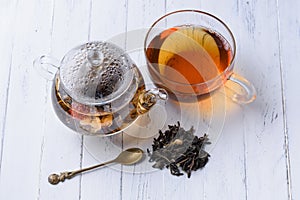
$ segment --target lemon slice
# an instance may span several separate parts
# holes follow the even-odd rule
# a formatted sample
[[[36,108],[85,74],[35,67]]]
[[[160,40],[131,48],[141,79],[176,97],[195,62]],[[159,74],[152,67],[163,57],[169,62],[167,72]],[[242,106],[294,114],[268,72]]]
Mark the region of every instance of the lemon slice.
[[[206,80],[211,78],[212,74],[219,73],[217,72],[211,72],[217,70],[220,63],[220,54],[219,49],[215,40],[207,31],[200,27],[181,27],[176,31],[172,32],[165,40],[160,48],[160,52],[158,60],[160,73],[165,74],[166,67],[170,59],[177,55],[181,55],[197,68],[197,69]],[[186,58],[187,52],[191,52],[193,54],[192,58]],[[202,66],[197,66],[200,61]]]

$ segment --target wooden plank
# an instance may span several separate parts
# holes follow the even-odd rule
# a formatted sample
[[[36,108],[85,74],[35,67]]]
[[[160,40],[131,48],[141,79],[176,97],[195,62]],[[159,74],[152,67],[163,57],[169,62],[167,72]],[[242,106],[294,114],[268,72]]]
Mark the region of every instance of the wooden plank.
[[[239,54],[240,62],[238,66],[241,66],[239,73],[245,76],[257,86],[257,98],[256,102],[244,108],[244,123],[242,127],[245,135],[245,142],[246,146],[245,151],[247,183],[247,194],[248,199],[253,199],[258,197],[262,199],[284,199],[288,198],[287,182],[285,158],[284,143],[284,132],[282,102],[280,70],[280,62],[278,58],[279,52],[279,43],[273,41],[278,41],[277,11],[276,0],[271,1],[264,1],[242,2],[239,6],[239,19],[243,19],[240,23],[240,37]]]
[[[243,148],[243,134],[237,133],[238,132],[231,133],[231,130],[240,125],[242,119],[238,113],[242,109],[220,93],[224,92],[224,88],[221,88],[219,93],[213,94],[210,98],[200,101],[197,110],[200,114],[199,121],[203,121],[207,123],[208,128],[205,126],[200,126],[196,132],[200,135],[206,132],[215,143],[217,141],[214,136],[220,137],[215,147],[209,147],[211,156],[210,160],[205,168],[194,173],[190,179],[184,178],[180,178],[181,180],[175,180],[171,177],[165,178],[165,184],[169,187],[165,192],[165,198],[176,198],[179,196],[180,198],[199,199],[219,199],[221,195],[223,199],[244,199],[245,195],[245,188],[243,182],[244,177]],[[185,8],[203,10],[205,11],[210,10],[211,12],[219,15],[222,7],[223,16],[229,19],[231,15],[236,15],[237,11],[229,8],[236,2],[228,1],[224,2],[190,1],[187,4],[181,5],[182,3],[175,1],[167,1],[167,10],[177,10]],[[237,159],[231,159],[233,154]],[[235,142],[235,146],[231,144]]]
[[[98,40],[102,41],[107,40],[113,36],[114,36],[120,33],[124,33],[126,25],[126,20],[127,5],[126,0],[121,0],[123,1],[111,1],[103,2],[93,1],[91,5],[92,7],[92,11],[90,17],[90,37],[89,39],[93,41]]]
[[[154,21],[165,14],[165,1],[142,1],[128,0],[128,10],[126,48],[129,54],[143,74],[147,88],[150,82],[145,77],[147,72],[143,47],[144,40],[146,32]],[[129,172],[124,171],[122,181],[122,199],[162,199],[164,194],[164,173],[156,170],[154,171],[150,164],[148,164],[148,158],[144,158],[146,159],[139,165],[135,167],[133,171]],[[133,145],[141,147],[144,151],[151,146],[152,138],[148,140],[136,140]],[[127,134],[133,135],[138,131],[134,128],[127,130]],[[126,140],[123,143],[125,149],[130,145]],[[142,145],[145,141],[149,146]],[[156,134],[158,130],[154,130],[154,134]]]
[[[10,81],[11,71],[12,58],[13,40],[14,36],[13,27],[9,25],[12,24],[15,18],[16,14],[16,9],[17,5],[16,1],[11,1],[7,4],[1,3],[0,6],[0,26],[5,27],[0,33],[0,53],[2,56],[1,63],[2,61],[2,66],[0,69],[0,92],[1,96],[0,101],[0,180],[1,178],[1,168],[2,164],[3,146],[5,134],[6,117],[7,111],[8,97]]]
[[[255,198],[259,195],[269,199],[273,197],[285,198],[287,196],[285,174],[284,156],[283,145],[283,134],[273,135],[271,133],[277,130],[283,130],[282,119],[281,98],[277,91],[280,91],[280,85],[276,84],[280,81],[280,69],[274,70],[272,68],[280,63],[276,60],[271,59],[272,55],[278,53],[278,44],[269,42],[278,40],[274,34],[278,33],[277,28],[276,17],[270,20],[270,16],[276,16],[276,6],[274,6],[275,1],[271,2],[249,2],[241,3],[234,1],[224,3],[211,1],[207,2],[202,1],[201,6],[202,10],[210,12],[223,19],[232,29],[235,34],[238,45],[238,57],[236,67],[236,71],[241,74],[246,76],[249,80],[257,84],[258,92],[258,97],[255,103],[241,107],[237,105],[227,105],[226,120],[222,135],[217,146],[212,153],[212,161],[205,170],[206,172],[203,196],[208,199],[217,199],[220,195],[226,199],[251,199]],[[264,44],[267,37],[269,38],[267,42],[272,52],[267,53],[261,50],[257,52],[257,49],[265,49],[257,46]],[[264,81],[266,74],[272,78],[269,83]],[[264,30],[264,23],[270,24],[268,30]],[[280,185],[283,189],[273,192]],[[252,55],[259,55],[254,60]],[[268,178],[261,179],[262,174]],[[277,141],[272,144],[268,141]],[[236,159],[230,158],[234,155]],[[251,69],[246,67],[251,65]],[[272,41],[269,36],[273,37]],[[218,189],[217,193],[214,188]],[[266,18],[269,22],[265,22]],[[272,84],[272,88],[268,87]],[[255,167],[259,167],[258,171]],[[270,167],[272,170],[268,171]],[[216,170],[218,174],[216,177]]]
[[[183,1],[170,0],[166,0],[166,13],[178,10],[191,9],[200,9],[201,7],[201,0],[197,0]]]
[[[92,41],[104,41],[118,34],[126,32],[127,4],[126,0],[121,1],[92,1],[90,15],[90,28],[89,39]],[[121,184],[122,180],[122,172],[119,170],[115,170],[110,167],[105,167],[94,172],[85,174],[82,178],[81,195],[81,199],[122,199],[122,188]],[[99,140],[106,141],[106,138],[84,138],[83,161],[83,166],[89,166],[93,164],[106,161],[112,159],[117,153],[113,147],[114,147],[110,141],[97,143]],[[96,149],[91,146],[90,139],[93,141],[96,140]],[[125,41],[121,41],[118,45],[124,49]],[[99,148],[97,148],[97,144],[100,144]]]
[[[244,164],[244,173],[243,173],[246,199],[254,199],[258,197],[262,199],[285,199],[287,196],[285,171],[284,152],[282,148],[284,143],[283,136],[283,116],[281,104],[280,84],[280,77],[279,62],[274,56],[279,52],[278,47],[278,43],[274,42],[278,40],[278,34],[276,16],[276,1],[255,1],[251,2],[237,2],[236,6],[230,8],[238,10],[238,15],[234,14],[233,19],[228,21],[234,22],[231,26],[236,36],[238,47],[237,61],[235,71],[244,76],[255,84],[258,93],[256,101],[249,105],[243,106],[239,116],[244,120],[237,127],[233,129],[233,132],[241,132],[244,136],[243,140],[236,141],[233,139],[231,145],[236,145],[238,141],[243,144],[243,148],[236,149],[236,151],[244,151],[244,157],[240,154],[242,161],[239,168]],[[268,52],[264,51],[265,47],[268,47]],[[227,16],[231,16],[229,11]],[[211,194],[212,197],[217,194]],[[220,6],[219,10],[222,13]],[[268,24],[267,29],[265,24]]]
[[[300,72],[299,66],[300,58],[299,59],[300,52],[299,48],[300,42],[300,15],[299,11],[300,3],[299,1],[278,1],[279,17],[278,25],[280,32],[280,54],[277,55],[280,59],[282,74],[283,94],[282,99],[284,106],[283,108],[286,113],[284,117],[285,133],[285,137],[286,141],[285,145],[288,182],[288,189],[290,193],[289,199],[300,199],[300,192],[298,188],[300,187],[300,167],[299,146],[298,142],[300,141],[299,117],[298,116],[299,112],[298,105],[300,101],[300,92],[297,86],[298,79],[298,75]]]
[[[203,182],[206,169],[192,173],[190,180],[185,175],[181,177],[176,177],[171,175],[168,169],[164,169],[164,171],[160,172],[155,172],[163,175],[164,186],[162,187],[163,191],[163,195],[164,199],[200,199],[204,198],[204,187]],[[194,108],[193,112],[186,111],[191,107],[188,105],[179,103],[178,105],[174,104],[172,109],[166,109],[169,110],[167,124],[177,123],[175,122],[179,120],[181,124],[185,129],[189,129],[193,125],[196,129],[196,133],[199,133],[199,135],[203,135],[198,131],[203,128],[199,129],[198,124],[194,124],[195,120],[199,118],[203,113],[199,112],[199,115],[197,114],[201,106],[202,105],[197,106],[197,105],[193,103],[194,106],[190,105]],[[166,13],[178,10],[187,9],[200,9],[201,3],[202,2],[194,0],[192,1],[180,1],[166,0]],[[169,114],[174,111],[177,110],[176,114]],[[208,98],[205,102],[209,103],[210,101]],[[196,117],[194,119],[189,117],[194,116]],[[167,103],[172,104],[172,100]],[[202,121],[205,121],[204,117]]]
[[[39,199],[81,199],[81,176],[78,176],[69,181],[66,181],[63,185],[55,186],[51,186],[47,181],[49,174],[81,168],[82,166],[82,150],[83,146],[81,137],[61,123],[56,116],[52,108],[50,97],[50,93],[51,83],[48,84],[48,98],[46,114],[46,121],[43,142],[41,148],[42,155],[41,158],[40,178]],[[44,53],[48,53],[60,60],[69,50],[77,46],[88,41],[89,25],[90,1],[71,1],[65,0],[63,1],[54,1],[52,12],[50,16],[52,16],[52,20],[51,35],[50,39],[51,43],[51,49],[47,52],[40,52],[40,54]]]
[[[233,103],[231,99],[227,97],[223,97],[225,109],[225,119],[223,119],[224,126],[220,129],[221,135],[217,144],[214,149],[210,152],[211,156],[210,161],[204,171],[204,175],[201,180],[204,199],[217,199],[221,196],[225,199],[247,199],[246,195],[246,177],[245,170],[246,160],[244,159],[245,149],[244,137],[246,137],[241,130],[241,126],[243,123],[243,109],[240,105]],[[238,15],[237,2],[233,1],[219,2],[221,1],[201,1],[201,10],[208,12],[222,19],[232,30],[234,34],[238,26],[235,22]],[[218,94],[219,95],[226,91],[226,88],[221,88]],[[214,117],[211,122],[219,121]],[[218,102],[212,105],[218,104]]]
[[[32,62],[36,55],[44,48],[49,48],[49,32],[51,24],[51,20],[52,6],[51,2],[45,2],[41,5],[38,1],[26,2],[19,2],[11,1],[5,8],[4,15],[2,19],[6,19],[7,32],[4,29],[4,36],[8,33],[7,38],[0,38],[8,41],[3,43],[7,47],[6,52],[11,54],[10,63],[4,63],[9,70],[9,64],[11,68],[10,78],[10,81],[8,90],[7,111],[4,130],[3,150],[1,167],[0,196],[1,199],[18,199],[21,197],[27,199],[35,199],[38,197],[39,173],[41,151],[40,150],[45,126],[46,108],[46,81],[39,76],[33,68]],[[13,48],[8,46],[9,42],[13,45]]]
[[[285,162],[284,139],[283,114],[281,100],[281,93],[279,60],[277,58],[279,52],[278,43],[273,41],[278,41],[277,17],[276,1],[255,1],[251,2],[238,2],[230,8],[238,10],[238,15],[232,14],[233,20],[228,20],[230,26],[235,34],[238,45],[238,54],[236,67],[236,71],[245,76],[254,83],[257,89],[257,99],[253,104],[242,107],[241,119],[243,117],[243,122],[240,127],[232,130],[239,130],[244,133],[244,138],[242,142],[244,145],[244,156],[242,157],[245,167],[244,172],[246,193],[245,194],[245,199],[253,199],[258,197],[261,199],[285,199],[288,197]],[[223,13],[225,12],[220,5],[218,12]],[[216,9],[212,7],[210,10]],[[268,51],[264,51],[267,47]]]

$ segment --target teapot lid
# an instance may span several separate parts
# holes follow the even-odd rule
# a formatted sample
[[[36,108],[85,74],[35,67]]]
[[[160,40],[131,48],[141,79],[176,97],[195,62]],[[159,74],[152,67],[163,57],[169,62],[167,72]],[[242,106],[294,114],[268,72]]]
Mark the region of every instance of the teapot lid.
[[[111,102],[121,96],[127,90],[130,85],[134,75],[134,73],[132,69],[134,65],[129,57],[120,47],[108,42],[103,42],[90,42],[77,47],[68,52],[64,57],[60,65],[59,76],[64,89],[75,101],[88,105],[102,105]]]

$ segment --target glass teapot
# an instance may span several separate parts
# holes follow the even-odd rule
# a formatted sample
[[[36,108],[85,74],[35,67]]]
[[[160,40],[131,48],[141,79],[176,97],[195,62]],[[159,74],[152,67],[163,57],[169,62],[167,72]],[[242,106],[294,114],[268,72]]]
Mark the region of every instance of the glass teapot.
[[[105,136],[119,133],[135,121],[141,115],[148,112],[151,108],[159,100],[165,101],[168,96],[166,90],[159,88],[155,88],[148,90],[145,89],[144,80],[138,68],[126,53],[120,47],[108,42],[97,41],[87,43],[74,48],[67,53],[60,62],[48,56],[41,56],[34,61],[34,66],[44,77],[53,81],[51,92],[52,102],[54,110],[58,117],[66,126],[79,133],[91,135]]]

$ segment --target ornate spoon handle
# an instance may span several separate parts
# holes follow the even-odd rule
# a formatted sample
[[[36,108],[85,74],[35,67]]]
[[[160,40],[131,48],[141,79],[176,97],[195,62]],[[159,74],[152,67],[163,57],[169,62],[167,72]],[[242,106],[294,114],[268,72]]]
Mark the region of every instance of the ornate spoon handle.
[[[55,185],[59,183],[60,182],[64,182],[66,178],[67,179],[70,179],[77,175],[77,174],[97,168],[111,163],[115,161],[116,160],[114,160],[99,164],[89,167],[82,169],[77,170],[69,172],[62,172],[58,175],[59,174],[53,174],[49,175],[48,180],[49,183]]]

